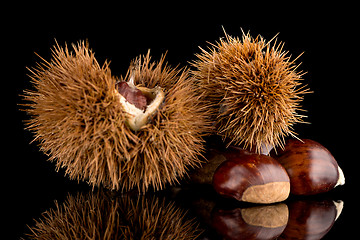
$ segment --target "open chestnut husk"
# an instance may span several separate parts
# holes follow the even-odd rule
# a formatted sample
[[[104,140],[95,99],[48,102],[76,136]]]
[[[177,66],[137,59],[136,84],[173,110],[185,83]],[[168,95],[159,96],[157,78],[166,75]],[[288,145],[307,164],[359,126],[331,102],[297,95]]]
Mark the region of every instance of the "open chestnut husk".
[[[270,153],[286,170],[290,178],[291,193],[297,195],[312,195],[327,192],[329,191],[338,185],[342,185],[346,182],[342,171],[337,162],[330,152],[323,146],[319,143],[315,141],[307,139],[304,139],[300,141],[295,139],[289,139],[286,143],[284,149],[279,151],[276,154],[274,150]]]
[[[226,160],[220,164],[214,172],[212,184],[216,192],[223,196],[233,198],[237,200],[255,203],[261,203],[265,204],[283,201],[288,198],[290,190],[290,180],[285,169],[274,159],[272,157],[260,154],[256,154],[239,149],[233,149],[228,154],[224,154]]]

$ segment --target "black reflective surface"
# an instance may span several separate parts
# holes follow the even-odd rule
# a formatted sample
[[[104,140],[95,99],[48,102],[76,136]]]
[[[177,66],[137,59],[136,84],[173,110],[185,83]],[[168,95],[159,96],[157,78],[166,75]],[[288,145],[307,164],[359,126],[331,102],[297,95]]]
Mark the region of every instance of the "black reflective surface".
[[[86,239],[83,234],[101,239],[120,239],[124,236],[132,236],[137,240],[146,232],[144,239],[177,239],[192,239],[194,235],[201,239],[240,239],[239,235],[257,239],[357,239],[358,197],[358,139],[359,133],[357,112],[358,106],[358,49],[355,36],[357,25],[353,11],[356,7],[341,3],[334,5],[298,5],[286,6],[273,4],[263,5],[257,2],[250,6],[225,4],[221,2],[214,6],[208,3],[201,6],[185,4],[167,8],[151,4],[115,5],[100,4],[75,6],[62,3],[55,6],[26,4],[10,7],[6,19],[1,18],[4,25],[3,66],[3,131],[2,186],[3,234],[4,239],[30,238],[27,234],[38,235],[33,239]],[[34,52],[48,60],[55,38],[61,44],[87,39],[101,64],[107,59],[111,60],[111,68],[114,75],[125,74],[131,59],[146,52],[150,48],[155,59],[168,50],[167,59],[172,66],[179,64],[183,66],[194,59],[193,54],[199,52],[198,46],[206,47],[206,41],[214,42],[224,35],[222,25],[229,35],[241,35],[240,27],[254,35],[261,34],[268,40],[278,33],[279,40],[285,42],[285,47],[294,57],[304,52],[298,62],[303,62],[299,68],[307,72],[304,78],[314,93],[305,97],[303,108],[307,110],[309,124],[294,126],[300,137],[316,140],[330,150],[343,170],[346,178],[346,184],[326,194],[308,197],[291,197],[280,205],[263,206],[241,203],[221,198],[210,189],[204,187],[186,186],[171,188],[142,196],[133,193],[124,195],[101,189],[91,189],[87,184],[69,180],[63,171],[56,172],[54,164],[46,161],[48,157],[40,152],[36,142],[31,144],[32,135],[24,129],[24,121],[28,118],[24,112],[19,111],[21,100],[20,93],[31,86],[26,67],[33,67],[39,59]],[[342,213],[337,217],[335,207],[343,202]],[[54,231],[60,235],[49,235]]]
[[[22,236],[25,239],[207,239],[211,240],[222,239],[333,239],[340,236],[339,230],[344,229],[346,201],[338,199],[334,200],[335,196],[331,194],[309,197],[291,197],[284,202],[273,204],[258,204],[242,203],[232,200],[219,197],[210,187],[186,185],[180,188],[175,186],[159,192],[140,195],[135,192],[123,194],[103,189],[85,189],[66,193],[64,198],[49,204],[48,208],[34,219],[30,221]]]

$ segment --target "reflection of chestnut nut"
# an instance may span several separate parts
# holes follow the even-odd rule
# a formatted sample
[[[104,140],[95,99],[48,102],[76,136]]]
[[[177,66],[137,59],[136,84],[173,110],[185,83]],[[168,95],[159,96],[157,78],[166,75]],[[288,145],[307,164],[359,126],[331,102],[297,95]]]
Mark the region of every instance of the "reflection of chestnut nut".
[[[289,218],[288,223],[285,229],[281,235],[279,239],[283,240],[296,239],[310,239],[315,240],[322,239],[330,230],[337,219],[341,213],[343,206],[342,200],[337,202],[329,200],[316,201],[312,200],[306,200],[304,201],[297,201],[288,203],[289,211]]]
[[[287,171],[290,178],[291,186],[291,193],[297,195],[311,195],[326,192],[338,185],[342,185],[346,182],[342,171],[331,153],[322,145],[312,140],[306,139],[301,141],[293,139],[287,141],[284,150],[280,150],[276,155],[272,151],[272,156],[281,163]]]
[[[215,190],[220,194],[224,196],[234,198],[240,201],[243,201],[257,203],[271,203],[283,201],[288,197],[290,190],[290,181],[285,169],[273,158],[265,155],[253,154],[240,154],[237,156],[233,154],[228,156],[227,157],[228,161],[223,162],[216,170],[213,177],[213,185]]]
[[[218,209],[212,213],[212,226],[221,236],[227,239],[259,239],[263,240],[276,239],[284,230],[288,221],[289,213],[287,205],[282,203],[274,205],[268,205],[246,208],[239,208],[231,210],[224,210]]]

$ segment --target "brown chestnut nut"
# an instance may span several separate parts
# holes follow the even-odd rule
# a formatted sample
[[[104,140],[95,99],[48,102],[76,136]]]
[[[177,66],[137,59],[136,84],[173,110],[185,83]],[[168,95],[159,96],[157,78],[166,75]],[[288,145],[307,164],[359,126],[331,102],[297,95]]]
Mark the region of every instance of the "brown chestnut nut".
[[[230,159],[236,158],[243,154],[253,154],[252,152],[242,149],[243,148],[235,147],[232,146],[225,150],[226,151],[221,151],[217,149],[209,149],[207,154],[206,156],[207,162],[201,166],[202,167],[196,169],[189,174],[191,182],[193,183],[200,184],[207,184],[211,185],[213,181],[213,176],[216,170],[219,166],[222,163]]]
[[[243,201],[255,203],[271,203],[283,201],[288,197],[290,190],[290,181],[285,169],[274,159],[272,157],[260,154],[250,153],[245,154],[239,150],[239,154],[234,154],[234,152],[226,156],[227,160],[220,164],[216,170],[213,177],[213,186],[216,192],[217,192],[221,195]]]
[[[326,192],[338,185],[342,185],[346,182],[343,173],[332,154],[323,146],[317,142],[309,139],[304,139],[300,141],[295,139],[291,139],[286,142],[284,150],[280,150],[277,154],[272,150],[271,154],[286,170],[290,178],[291,193],[297,195],[311,195]]]

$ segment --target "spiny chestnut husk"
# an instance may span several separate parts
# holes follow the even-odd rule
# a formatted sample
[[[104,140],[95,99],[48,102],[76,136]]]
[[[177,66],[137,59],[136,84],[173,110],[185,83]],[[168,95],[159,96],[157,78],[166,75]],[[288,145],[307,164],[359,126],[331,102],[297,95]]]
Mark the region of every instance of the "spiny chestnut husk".
[[[286,143],[285,148],[277,152],[272,151],[271,154],[286,170],[290,178],[291,189],[291,193],[297,195],[310,195],[327,192],[339,185],[342,185],[346,182],[342,171],[337,162],[330,152],[326,148],[316,141],[305,139],[301,140],[289,139]]]
[[[151,62],[150,54],[137,58],[130,67],[125,78],[121,77],[120,83],[111,73],[108,61],[100,66],[87,43],[81,42],[73,46],[73,51],[69,51],[67,47],[63,48],[58,45],[54,47],[52,60],[43,62],[30,71],[35,90],[25,92],[25,100],[29,102],[27,110],[32,117],[27,127],[34,132],[43,152],[50,156],[50,160],[56,162],[56,169],[64,168],[71,179],[84,180],[93,186],[103,185],[111,189],[126,191],[135,188],[143,192],[152,186],[155,190],[162,189],[166,183],[174,184],[187,173],[188,169],[200,165],[199,155],[204,151],[204,141],[202,137],[208,132],[211,124],[207,116],[207,108],[203,102],[198,90],[189,77],[189,72],[185,69],[171,68],[164,61],[164,56],[157,62]]]
[[[298,66],[283,49],[283,44],[271,41],[267,42],[259,35],[255,39],[248,34],[244,34],[242,39],[231,37],[225,33],[225,38],[216,44],[212,44],[208,51],[202,49],[201,53],[196,55],[198,59],[191,63],[195,69],[192,73],[201,86],[210,105],[214,106],[212,116],[216,124],[216,133],[230,144],[237,145],[261,153],[262,146],[283,146],[285,136],[297,136],[293,129],[293,125],[302,122],[303,115],[298,114],[301,109],[300,103],[303,99],[303,95],[309,92],[306,86],[301,83],[303,73],[297,70]]]

